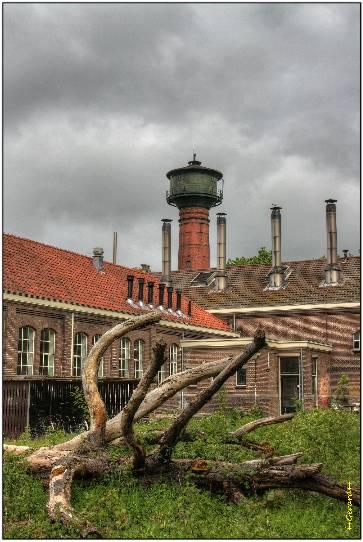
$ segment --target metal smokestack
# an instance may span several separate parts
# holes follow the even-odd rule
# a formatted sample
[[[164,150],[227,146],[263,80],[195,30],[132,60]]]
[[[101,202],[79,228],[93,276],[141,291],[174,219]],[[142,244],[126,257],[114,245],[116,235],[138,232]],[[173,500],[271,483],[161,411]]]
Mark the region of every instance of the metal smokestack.
[[[227,284],[226,269],[226,213],[217,213],[217,265],[216,286],[217,292],[225,289]]]
[[[167,285],[170,285],[171,279],[171,225],[172,219],[162,219],[163,224],[162,229],[162,273],[161,282]]]
[[[336,210],[336,206],[335,204],[337,200],[329,199],[325,200],[326,206],[326,215],[327,237],[327,265],[325,269],[325,283],[333,285],[339,283],[341,270],[338,263],[337,244]]]
[[[113,232],[113,264],[116,264],[117,260],[117,232]]]
[[[281,216],[280,209],[283,209],[275,204],[271,209],[271,221],[272,243],[272,269],[269,276],[269,286],[272,288],[278,288],[282,286],[284,278],[284,271],[281,265]]]

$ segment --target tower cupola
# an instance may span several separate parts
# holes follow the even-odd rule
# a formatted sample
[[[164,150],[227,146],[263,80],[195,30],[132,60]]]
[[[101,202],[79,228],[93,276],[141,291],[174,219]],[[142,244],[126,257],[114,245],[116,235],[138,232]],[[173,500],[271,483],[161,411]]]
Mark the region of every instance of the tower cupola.
[[[223,174],[217,170],[202,166],[200,161],[196,160],[196,156],[194,152],[193,160],[189,161],[187,166],[174,169],[166,174],[170,182],[170,188],[166,195],[167,203],[179,209],[179,241],[178,270],[205,270],[210,268],[209,225],[209,209],[221,204],[223,197]]]

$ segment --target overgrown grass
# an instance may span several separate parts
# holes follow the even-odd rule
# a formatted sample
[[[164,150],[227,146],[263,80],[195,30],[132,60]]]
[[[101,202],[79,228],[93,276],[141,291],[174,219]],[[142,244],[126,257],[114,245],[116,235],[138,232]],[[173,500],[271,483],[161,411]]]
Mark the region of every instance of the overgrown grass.
[[[353,508],[354,518],[351,531],[346,530],[346,505],[324,496],[300,491],[270,491],[264,497],[243,499],[238,505],[229,504],[221,497],[216,497],[189,484],[180,485],[165,477],[147,485],[123,472],[115,461],[115,471],[97,481],[74,481],[71,504],[100,530],[104,538],[360,538],[358,510]],[[317,410],[307,413],[301,412],[290,422],[256,430],[252,437],[259,441],[268,440],[280,454],[304,451],[303,462],[323,462],[327,473],[333,474],[342,483],[359,481],[359,417],[353,413],[328,410]],[[27,474],[24,459],[9,456],[5,459],[3,476],[4,518],[4,538],[79,538],[79,533],[73,529],[50,523],[46,512],[47,490],[39,481]],[[203,430],[205,437],[194,442],[178,443],[174,457],[198,457],[231,461],[242,461],[257,455],[237,445],[223,445],[220,440],[222,436],[254,418],[232,413],[218,412],[210,416],[192,421],[187,430]],[[163,420],[137,424],[140,433],[164,427],[170,422]],[[109,450],[113,457],[125,454],[125,448],[111,446]],[[21,442],[38,446],[40,441],[32,442],[26,437]],[[53,433],[50,437],[52,445],[57,436]],[[64,441],[64,435],[59,434],[57,439]],[[42,445],[46,444],[47,437],[42,437]]]

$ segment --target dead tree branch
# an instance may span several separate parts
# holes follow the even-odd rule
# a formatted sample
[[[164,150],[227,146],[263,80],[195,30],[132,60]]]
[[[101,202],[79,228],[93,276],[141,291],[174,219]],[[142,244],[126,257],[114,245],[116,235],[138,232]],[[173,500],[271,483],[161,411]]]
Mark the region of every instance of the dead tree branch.
[[[101,358],[105,351],[116,339],[121,337],[132,331],[155,323],[159,321],[161,317],[159,312],[154,311],[147,314],[133,318],[117,325],[103,334],[102,336],[92,348],[86,359],[82,377],[83,389],[86,402],[90,413],[91,427],[87,437],[88,444],[92,443],[96,447],[102,446],[105,439],[105,430],[107,417],[106,412],[106,408],[98,390],[98,371]]]
[[[122,412],[120,431],[126,443],[133,449],[134,455],[134,459],[133,466],[134,470],[142,470],[145,464],[145,449],[136,438],[133,428],[133,423],[135,415],[159,369],[166,362],[165,353],[166,344],[160,341],[155,344],[153,348],[153,356],[149,367],[136,388],[127,404],[124,408]]]
[[[250,422],[232,433],[231,432],[231,436],[238,438],[242,437],[246,434],[251,432],[260,427],[274,424],[281,423],[291,420],[295,415],[295,413],[289,413],[291,414],[286,414],[274,417],[269,417],[256,420]]]

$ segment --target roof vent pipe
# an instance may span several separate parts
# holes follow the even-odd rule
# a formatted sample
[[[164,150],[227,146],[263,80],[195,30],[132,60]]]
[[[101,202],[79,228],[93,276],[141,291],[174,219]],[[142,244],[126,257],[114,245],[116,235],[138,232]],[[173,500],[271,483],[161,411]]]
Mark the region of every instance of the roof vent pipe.
[[[162,227],[162,273],[161,282],[169,286],[171,282],[171,225],[172,219],[162,219],[163,226]]]
[[[116,264],[117,260],[117,232],[113,232],[113,264]]]
[[[103,270],[103,258],[104,252],[102,247],[97,247],[93,248],[93,264],[94,266],[98,272],[102,272]]]
[[[216,287],[217,291],[221,291],[225,289],[227,284],[226,269],[226,213],[217,213],[217,264]]]
[[[271,271],[269,275],[269,288],[279,288],[282,286],[284,279],[284,270],[281,264],[281,215],[280,211],[282,208],[274,204],[271,208],[271,221],[272,243],[272,267]]]
[[[128,294],[127,296],[128,300],[132,300],[133,296],[133,288],[134,276],[132,275],[127,275],[128,287]]]
[[[338,263],[337,244],[336,210],[335,202],[338,200],[330,199],[325,200],[326,206],[326,215],[327,237],[327,265],[325,269],[325,283],[328,285],[335,285],[339,283],[341,270]]]

